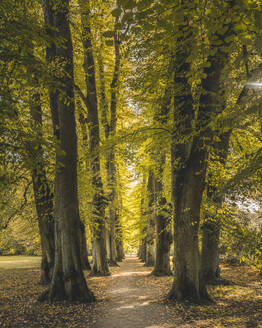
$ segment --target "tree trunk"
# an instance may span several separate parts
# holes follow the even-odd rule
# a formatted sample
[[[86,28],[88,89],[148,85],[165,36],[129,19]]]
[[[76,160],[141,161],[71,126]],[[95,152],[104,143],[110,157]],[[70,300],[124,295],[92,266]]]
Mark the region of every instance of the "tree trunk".
[[[215,282],[220,279],[219,258],[219,246],[220,224],[219,217],[210,219],[204,218],[204,221],[202,229],[202,241],[201,264],[201,274],[203,280],[209,283]],[[219,142],[213,142],[213,151],[215,155],[215,160],[223,169],[225,166],[229,149],[229,142],[232,130],[219,134],[218,132]],[[218,209],[220,209],[224,200],[224,194],[219,191],[217,187],[212,185],[212,172],[209,177],[207,188],[207,202],[212,204]],[[220,62],[213,62],[210,68],[217,69],[217,76],[220,76],[218,69],[221,69],[226,59],[226,54],[220,54]],[[241,92],[237,100],[236,105],[240,104],[247,94],[248,87],[244,87]],[[212,85],[209,80],[206,84],[206,89]],[[247,78],[249,78],[248,66],[247,68]],[[227,33],[232,33],[231,28]]]
[[[82,269],[85,270],[91,270],[91,266],[89,262],[87,249],[86,236],[85,226],[83,222],[80,219],[80,235],[79,233],[80,247],[81,257]]]
[[[222,139],[218,142],[213,141],[214,132],[210,128],[206,128],[213,118],[220,114],[224,110],[225,106],[223,83],[222,79],[223,75],[223,70],[228,59],[228,53],[224,50],[228,45],[226,39],[234,34],[233,30],[234,24],[232,22],[227,26],[227,30],[221,38],[222,43],[221,46],[214,46],[211,42],[216,41],[218,34],[213,35],[214,40],[210,40],[213,48],[217,47],[216,55],[207,57],[210,64],[205,70],[206,77],[202,81],[202,87],[204,91],[201,95],[200,98],[199,122],[201,122],[200,128],[205,129],[203,136],[209,139],[209,145],[213,146],[216,159],[220,165],[224,166],[225,164],[228,153],[229,141],[231,130],[221,134],[218,133],[218,137]],[[203,286],[209,281],[219,279],[219,242],[220,224],[219,220],[208,221],[204,222],[203,229],[202,251],[201,260],[201,282]],[[224,198],[216,188],[209,184],[207,187],[207,197],[217,208],[221,207]],[[228,7],[226,10],[230,13],[235,4],[235,0],[228,1]],[[237,102],[238,103],[240,101],[241,95]]]
[[[175,242],[174,247],[174,283],[169,295],[170,298],[174,298],[178,300],[185,300],[198,301],[203,297],[207,297],[204,287],[200,290],[200,277],[199,273],[200,267],[200,261],[198,241],[200,210],[205,183],[206,161],[207,160],[205,151],[200,149],[194,144],[192,153],[186,167],[178,170],[174,178],[175,182],[173,191],[173,195],[175,202],[175,215],[174,238]]]
[[[110,257],[110,230],[108,226],[106,224],[106,238],[105,236],[106,240],[106,245],[107,259],[109,263]]]
[[[46,177],[43,172],[39,173],[40,169],[33,169],[32,175],[34,194],[35,198],[35,202],[38,219],[38,223],[40,235],[42,252],[41,269],[40,283],[44,285],[48,284],[50,282],[54,263],[54,226],[53,217],[52,200],[52,196],[48,189]]]
[[[109,225],[110,229],[109,230],[109,246],[110,244],[109,251],[109,265],[112,266],[117,266],[117,261],[116,238],[116,223],[117,219],[116,196],[116,170],[114,160],[115,162],[114,150],[111,150],[110,153],[109,157],[107,159],[107,176],[109,192],[108,198],[109,200]]]
[[[139,259],[143,262],[147,261],[146,260],[146,238],[142,238],[141,240],[140,249]]]
[[[211,283],[216,281],[220,278],[219,259],[219,246],[220,224],[220,220],[219,216],[210,218],[208,214],[204,221],[202,228],[202,241],[201,264],[201,273],[203,278],[207,283]],[[229,147],[229,141],[231,133],[231,129],[230,131],[224,133],[219,136],[220,141],[213,144],[215,157],[212,161],[217,163],[223,170],[227,159]],[[208,177],[209,179],[207,187],[207,203],[220,210],[224,200],[224,194],[219,191],[212,181],[212,171]]]
[[[89,155],[88,151],[89,151],[88,143],[87,124],[87,119],[82,106],[81,102],[79,98],[78,97],[76,103],[77,105],[79,114],[78,119],[82,134],[83,150],[84,154],[85,166],[85,170],[87,174],[88,174],[90,170]],[[80,232],[79,237],[81,248],[81,256],[82,266],[84,270],[91,270],[91,266],[89,262],[87,249],[86,236],[86,232],[84,223],[80,220]]]
[[[85,78],[87,94],[85,103],[87,104],[89,123],[89,139],[90,161],[90,165],[91,181],[93,189],[93,225],[92,229],[93,235],[93,247],[94,255],[92,273],[94,275],[110,275],[108,264],[106,251],[105,228],[105,210],[106,204],[101,176],[99,146],[100,134],[98,112],[95,75],[95,67],[92,49],[90,23],[90,14],[89,3],[82,0],[79,0],[79,4],[81,13],[82,35],[82,40],[84,52],[84,62]]]
[[[115,160],[114,149],[110,149],[109,154],[107,154],[106,159],[107,180],[108,194],[107,199],[108,197],[109,204],[108,208],[109,228],[108,232],[109,246],[108,250],[109,252],[109,266],[117,266],[117,260],[116,237],[116,224],[118,219],[117,216],[117,207],[116,178],[116,171]]]
[[[36,140],[29,146],[29,159],[30,157],[33,165],[31,173],[33,184],[35,203],[38,219],[38,223],[40,235],[42,251],[41,271],[40,284],[48,284],[51,279],[54,262],[55,249],[54,240],[54,228],[53,205],[53,198],[46,175],[43,153],[41,142],[42,132],[42,111],[40,103],[40,94],[33,94],[32,103],[30,107],[31,127],[37,133]]]
[[[125,257],[123,244],[123,240],[122,227],[120,222],[118,213],[117,212],[116,225],[116,246],[117,260],[118,262],[122,262],[122,261]]]
[[[202,92],[200,96],[196,122],[193,123],[194,116],[191,88],[187,80],[186,74],[190,71],[190,67],[186,60],[190,54],[191,45],[189,17],[185,17],[189,11],[184,1],[185,13],[184,19],[185,25],[178,28],[183,30],[183,35],[178,38],[175,63],[174,100],[175,107],[174,116],[174,130],[172,150],[173,186],[173,195],[175,210],[175,252],[174,257],[175,273],[174,284],[170,294],[171,298],[199,300],[202,298],[209,299],[205,284],[207,284],[200,269],[200,261],[198,243],[199,217],[205,183],[209,148],[212,143],[214,134],[211,128],[211,123],[224,110],[224,93],[223,84],[221,79],[224,67],[228,57],[226,50],[228,46],[226,39],[233,34],[233,22],[225,23],[226,31],[222,37],[217,33],[210,34],[210,48],[216,50],[213,55],[209,55],[208,64],[204,69],[205,76],[201,81]],[[227,3],[224,8],[226,15],[233,7],[236,1],[232,0]],[[218,38],[223,42],[220,46],[216,43]],[[177,142],[176,135],[181,141]]]
[[[154,215],[155,215],[153,206],[154,202],[154,196],[153,181],[154,177],[152,171],[150,171],[149,174],[147,188],[148,203],[147,208],[147,223],[146,244],[146,253],[145,266],[154,266],[155,262],[155,249],[154,244],[155,226],[155,222]]]
[[[100,218],[98,222],[98,223],[102,229],[102,230],[95,229],[97,230],[94,233],[95,238],[93,241],[93,266],[92,270],[91,275],[100,276],[106,276],[110,275],[108,264],[106,248],[105,241],[106,236],[105,235],[106,231],[105,230],[105,226],[101,226]]]
[[[172,275],[170,264],[170,248],[172,241],[171,224],[172,212],[168,205],[164,196],[163,173],[166,159],[165,158],[165,149],[161,149],[159,154],[156,156],[152,156],[155,163],[154,185],[154,201],[155,213],[156,235],[156,259],[154,269],[152,274],[158,276]],[[171,100],[172,94],[171,81],[169,81],[164,93],[164,97],[160,98],[160,106],[156,108],[154,119],[155,123],[162,125],[166,124],[168,120],[168,114],[170,110]],[[170,78],[172,77],[173,65],[173,56],[171,56],[169,67]],[[155,140],[156,144],[158,144],[160,140]]]
[[[117,263],[117,254],[116,243],[115,226],[115,216],[114,210],[110,209],[113,213],[110,214],[111,225],[110,228],[110,234],[109,238],[110,242],[110,252],[109,265],[112,266],[118,266]]]
[[[82,134],[82,144],[84,157],[85,165],[85,170],[87,174],[88,179],[90,175],[90,168],[89,151],[88,132],[87,128],[88,120],[86,113],[85,114],[80,100],[78,96],[76,102],[79,114],[78,119],[78,120]]]
[[[75,115],[74,90],[73,54],[71,34],[68,17],[69,15],[69,0],[66,0],[56,6],[55,11],[50,4],[49,0],[45,0],[44,5],[45,17],[52,17],[53,27],[56,27],[56,36],[64,41],[63,46],[57,47],[56,52],[57,60],[64,64],[63,69],[63,74],[59,79],[59,95],[57,102],[59,125],[60,150],[56,154],[55,201],[55,259],[54,270],[49,291],[43,298],[47,298],[50,301],[63,300],[89,302],[94,300],[93,294],[88,288],[83,274],[79,239],[80,223],[78,204],[77,185],[77,141]],[[50,20],[45,22],[50,25]]]
[[[143,175],[141,195],[141,200],[140,213],[141,211],[140,217],[140,239],[141,237],[140,244],[140,255],[139,257],[142,262],[146,262],[146,237],[147,227],[147,223],[144,222],[146,217],[146,202],[145,200],[147,196],[146,188],[146,177],[145,172]]]
[[[160,198],[162,199],[158,199],[155,219],[156,223],[156,259],[154,269],[152,272],[153,275],[160,276],[165,276],[172,275],[170,264],[170,247],[172,242],[171,223],[171,211],[167,208],[168,206],[164,197]],[[160,190],[162,194],[162,186],[159,188],[157,185],[156,189]],[[159,183],[156,181],[156,185]]]
[[[201,269],[204,280],[208,283],[213,282],[220,278],[219,259],[219,244],[220,224],[219,220],[215,220],[215,222],[204,222],[202,229],[202,241],[201,264]]]
[[[125,255],[124,248],[122,240],[119,240],[117,237],[116,242],[116,246],[117,256],[117,260],[118,262],[122,262],[123,260],[124,258],[125,260]]]
[[[104,128],[105,137],[107,142],[111,142],[110,148],[106,157],[107,183],[109,206],[109,228],[110,226],[109,235],[110,247],[109,262],[110,266],[117,266],[117,258],[121,258],[117,252],[116,239],[118,238],[116,235],[116,226],[118,218],[117,207],[117,181],[115,157],[115,152],[114,141],[109,139],[114,138],[116,133],[117,115],[116,116],[117,104],[117,92],[120,69],[120,53],[117,29],[115,29],[114,41],[115,57],[114,72],[110,87],[110,123],[108,120],[108,104],[106,98],[104,75],[104,67],[102,57],[98,56],[99,65],[100,87],[100,96],[101,118],[102,124]]]
[[[201,295],[199,270],[200,268],[200,261],[198,241],[200,210],[205,180],[207,154],[203,144],[203,139],[198,135],[192,138],[194,113],[191,87],[187,79],[187,74],[190,70],[190,66],[186,61],[190,53],[190,48],[191,32],[187,17],[184,17],[183,33],[177,41],[174,61],[174,105],[175,107],[173,120],[174,124],[174,132],[172,138],[172,150],[171,154],[172,166],[172,194],[174,202],[174,276],[173,285],[169,294],[169,298],[181,301],[188,300],[198,302],[202,296],[206,297],[208,295]]]

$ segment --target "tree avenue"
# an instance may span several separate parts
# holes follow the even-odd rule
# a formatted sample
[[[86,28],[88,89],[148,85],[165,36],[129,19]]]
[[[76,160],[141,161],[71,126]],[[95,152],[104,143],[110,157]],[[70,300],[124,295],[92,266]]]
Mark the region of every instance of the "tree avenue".
[[[0,31],[2,43],[0,47],[0,182],[1,188],[0,255],[18,254],[41,255],[41,270],[40,283],[46,285],[46,291],[39,295],[39,300],[52,302],[64,300],[88,303],[96,300],[89,286],[87,275],[107,277],[115,272],[127,254],[137,256],[155,277],[173,276],[167,297],[172,301],[210,302],[215,300],[209,285],[224,283],[219,262],[243,262],[260,270],[262,266],[261,209],[261,155],[262,147],[261,128],[262,6],[259,0],[239,1],[169,0],[63,0],[3,0],[0,4]]]

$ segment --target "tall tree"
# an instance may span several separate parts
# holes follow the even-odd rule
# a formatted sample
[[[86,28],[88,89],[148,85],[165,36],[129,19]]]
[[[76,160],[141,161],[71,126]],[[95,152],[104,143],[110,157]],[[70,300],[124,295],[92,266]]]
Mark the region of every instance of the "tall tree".
[[[90,167],[89,162],[89,158],[88,154],[89,150],[88,142],[87,125],[87,118],[84,111],[80,100],[78,96],[76,102],[78,110],[78,119],[80,127],[82,134],[82,142],[84,157],[85,165],[84,167],[85,173],[89,173]],[[81,254],[82,266],[84,270],[91,270],[91,266],[88,257],[87,247],[86,234],[86,228],[84,223],[81,219],[80,226],[80,236],[79,234],[81,249]]]
[[[201,272],[203,279],[207,282],[214,282],[220,278],[219,259],[219,243],[220,227],[221,223],[219,217],[219,215],[210,217],[207,211],[207,216],[203,218],[204,221],[202,227],[202,239],[201,262]],[[231,130],[219,135],[219,140],[215,143],[211,161],[212,161],[212,167],[216,166],[221,168],[220,170],[224,168],[228,154],[229,148],[229,141],[231,133]],[[219,190],[212,178],[213,172],[211,171],[208,175],[208,179],[206,189],[206,200],[209,207],[217,209],[216,211],[220,210],[225,197],[225,194]]]
[[[195,118],[191,88],[185,75],[191,68],[181,56],[188,58],[190,54],[189,41],[193,31],[189,23],[189,16],[185,10],[184,19],[188,32],[181,33],[181,25],[178,29],[179,35],[176,46],[175,75],[175,109],[174,126],[179,138],[184,138],[183,143],[179,144],[173,136],[173,192],[175,211],[175,255],[174,259],[175,275],[173,287],[170,293],[171,298],[185,299],[189,298],[197,301],[202,298],[209,298],[205,285],[205,281],[200,273],[200,259],[198,245],[198,240],[200,212],[205,184],[209,146],[212,142],[214,133],[210,126],[211,122],[224,110],[224,103],[223,72],[227,59],[227,54],[232,34],[232,25],[231,20],[224,20],[222,27],[208,30],[209,43],[209,54],[204,69],[204,76],[201,80],[201,92],[199,102],[199,106],[195,123],[193,123]],[[220,13],[231,12],[235,1],[224,2]],[[218,6],[211,4],[210,10],[216,12]],[[181,95],[182,85],[187,86],[186,91]],[[190,95],[185,100],[185,94]],[[197,135],[191,135],[195,130]],[[188,9],[186,2],[184,9]],[[183,246],[181,243],[184,238]]]
[[[36,134],[34,139],[28,146],[28,151],[30,162],[31,173],[33,184],[35,203],[38,218],[38,222],[41,241],[42,256],[41,265],[41,275],[40,282],[43,284],[48,284],[51,279],[54,263],[55,248],[54,235],[54,224],[53,201],[53,195],[46,175],[44,155],[42,145],[42,112],[40,94],[32,89],[32,99],[30,109],[30,114],[32,131]]]
[[[140,236],[139,247],[138,256],[141,261],[144,262],[146,261],[146,235],[147,225],[144,223],[146,215],[146,196],[147,196],[145,191],[146,187],[146,178],[145,173],[143,173],[143,177],[140,195],[141,199],[140,210]]]
[[[146,251],[145,266],[154,266],[155,262],[155,247],[154,243],[155,233],[155,220],[154,199],[154,174],[152,170],[150,170],[149,173],[147,184],[147,199],[146,210],[147,220],[146,241]]]
[[[216,131],[216,138],[212,141],[211,148],[211,152],[209,162],[211,167],[209,170],[206,186],[206,201],[209,207],[214,208],[217,212],[220,210],[225,199],[225,192],[220,190],[221,187],[217,181],[213,181],[219,178],[213,176],[216,174],[220,174],[224,170],[229,153],[229,142],[233,130],[231,126],[225,127],[224,125],[224,132]],[[219,241],[221,224],[219,215],[210,215],[208,211],[204,215],[202,229],[202,239],[201,262],[201,274],[204,280],[210,283],[215,282],[220,278],[219,257]],[[240,109],[245,106],[245,101],[243,102],[248,93],[248,87],[245,85],[238,96],[236,102],[232,107]],[[248,64],[246,61],[245,64],[246,76],[247,80],[251,77],[254,72],[249,72]],[[246,47],[243,45],[243,55],[246,55]],[[215,166],[217,170],[213,170]]]
[[[117,173],[115,159],[115,148],[113,139],[116,135],[117,119],[117,103],[118,85],[120,70],[120,47],[119,32],[115,26],[114,37],[114,49],[115,57],[113,77],[110,86],[110,115],[107,114],[108,110],[105,87],[104,74],[104,67],[101,55],[97,56],[99,57],[100,89],[100,103],[102,120],[106,141],[112,143],[106,157],[107,185],[109,192],[108,198],[109,202],[109,235],[108,233],[109,241],[109,262],[111,266],[117,265],[117,258],[121,259],[121,255],[117,253],[117,239],[121,239],[121,236],[116,232],[119,232],[119,220],[117,206]],[[115,25],[117,27],[117,19]],[[108,120],[108,116],[110,117],[110,121]],[[118,244],[118,249],[121,247]]]
[[[167,203],[164,191],[164,167],[166,163],[166,156],[165,149],[161,149],[153,159],[155,167],[154,182],[154,199],[155,213],[156,235],[156,257],[154,269],[152,274],[159,276],[168,275],[172,274],[170,267],[170,248],[172,241],[171,223],[172,213],[171,209]],[[154,116],[155,126],[159,125],[162,126],[166,124],[168,120],[168,114],[171,106],[172,88],[168,80],[168,85],[165,90],[163,98],[160,99],[160,106],[156,108],[156,112]],[[172,76],[172,71],[173,59],[171,59],[169,67],[169,72]],[[156,139],[156,145],[158,142]]]
[[[54,270],[50,287],[48,292],[42,297],[51,300],[77,300],[85,302],[89,302],[94,300],[93,294],[87,286],[82,269],[79,238],[80,222],[78,203],[77,184],[77,143],[75,114],[74,89],[73,51],[69,20],[69,0],[57,3],[54,9],[52,2],[45,0],[43,3],[44,12],[47,26],[56,30],[56,37],[64,42],[58,45],[55,50],[56,57],[63,69],[56,81],[59,85],[57,103],[57,113],[52,112],[53,116],[58,117],[59,139],[59,143],[60,149],[57,150],[56,157],[55,196],[55,259]]]
[[[183,7],[185,14],[180,13],[183,17],[185,33],[180,32],[176,45],[174,64],[175,75],[174,80],[174,103],[175,107],[174,116],[174,130],[172,140],[172,172],[173,184],[172,192],[174,203],[174,238],[175,242],[174,251],[174,280],[172,288],[169,294],[169,298],[181,300],[188,299],[194,299],[198,300],[200,297],[199,282],[199,260],[198,237],[198,229],[200,213],[200,208],[204,186],[204,177],[195,173],[203,171],[205,163],[205,154],[204,150],[199,149],[197,140],[191,145],[192,122],[194,117],[193,102],[190,83],[188,83],[187,76],[190,70],[190,64],[185,60],[190,54],[190,39],[192,39],[192,32],[189,23],[189,18],[186,14],[188,9]],[[182,26],[178,28],[182,31]],[[180,142],[177,141],[181,138]]]
[[[84,65],[87,96],[82,96],[87,107],[88,112],[89,130],[90,171],[91,175],[91,181],[93,189],[93,256],[93,264],[92,273],[96,275],[110,275],[107,259],[105,235],[105,210],[107,203],[104,194],[103,185],[101,176],[100,159],[99,149],[100,143],[100,131],[98,113],[98,103],[96,87],[95,64],[91,39],[90,12],[89,1],[85,2],[86,1],[79,0],[82,30],[82,40],[84,52]]]

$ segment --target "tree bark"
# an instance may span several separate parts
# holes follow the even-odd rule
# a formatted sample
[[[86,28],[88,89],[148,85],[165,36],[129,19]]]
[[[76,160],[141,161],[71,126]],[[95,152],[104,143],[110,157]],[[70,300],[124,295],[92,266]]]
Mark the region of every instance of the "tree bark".
[[[107,259],[109,263],[110,257],[110,230],[106,221],[105,237],[106,241],[106,247]],[[106,220],[107,222],[107,217]]]
[[[139,248],[140,248],[139,254],[139,258],[142,262],[146,262],[146,237],[144,236],[141,240]],[[142,231],[142,234],[145,235],[146,233],[146,227],[145,230]]]
[[[81,257],[82,269],[85,270],[91,270],[91,266],[89,262],[87,249],[86,236],[85,226],[83,222],[80,219],[80,235],[79,233],[80,247]]]
[[[116,172],[115,161],[114,150],[112,149],[107,157],[107,161],[106,165],[107,171],[107,178],[109,193],[108,197],[109,203],[108,213],[109,215],[109,265],[112,266],[117,266],[117,260],[116,237],[116,223],[118,218],[117,217],[117,206],[116,201],[117,203],[116,184]]]
[[[41,139],[42,135],[42,110],[40,102],[41,101],[39,92],[32,95],[32,102],[30,109],[31,126],[34,132],[37,134],[36,139],[29,147],[29,159],[30,157],[32,162],[31,175],[32,177],[34,194],[36,210],[38,218],[38,223],[40,235],[42,252],[40,283],[44,285],[49,283],[51,279],[54,262],[55,247],[54,240],[54,227],[53,204],[53,196],[46,175]]]
[[[154,269],[152,272],[153,275],[159,276],[172,275],[170,264],[170,248],[172,241],[171,224],[172,212],[168,205],[164,196],[163,173],[166,159],[165,153],[165,149],[161,149],[158,156],[152,156],[155,164],[154,185],[154,201],[155,213],[156,235],[156,259]],[[163,125],[167,123],[171,104],[172,93],[171,82],[173,81],[168,81],[168,86],[165,88],[164,97],[160,98],[160,106],[156,108],[154,119],[155,123]],[[171,56],[169,67],[170,78],[172,78],[173,64],[173,56]],[[156,144],[160,141],[156,140]]]
[[[155,220],[156,228],[156,256],[155,265],[152,274],[158,276],[164,276],[173,275],[170,267],[170,247],[173,240],[171,230],[171,219],[172,215],[167,203],[165,197],[163,197],[163,191],[162,176],[160,177],[155,177],[155,202],[157,207],[156,210]]]
[[[209,283],[215,283],[220,278],[219,257],[219,249],[220,223],[219,217],[214,218],[204,218],[204,222],[202,228],[202,241],[201,264],[201,273],[203,280]],[[229,142],[232,131],[231,129],[226,132],[218,134],[219,140],[218,142],[213,142],[213,151],[215,155],[215,160],[223,169],[226,163],[229,150]],[[212,186],[212,172],[209,177],[207,188],[207,202],[213,204],[218,209],[220,209],[224,201],[224,196],[223,192],[221,193],[216,186]],[[242,100],[247,94],[248,88],[245,86],[242,90],[237,100],[236,106],[240,105]],[[223,64],[226,60],[225,54],[220,54],[222,61],[220,64],[215,62],[213,66],[223,66]],[[248,63],[246,63],[246,70],[247,80],[250,76],[248,67]],[[244,55],[247,55],[245,46],[243,47]],[[232,28],[227,32],[232,34]],[[231,7],[233,2],[235,1],[231,1]]]
[[[87,125],[87,121],[88,121],[85,115],[81,102],[79,98],[78,97],[76,103],[77,105],[79,114],[78,119],[82,134],[83,150],[84,154],[85,166],[85,170],[88,174],[90,170],[89,156],[88,151],[89,151],[88,142]],[[91,266],[89,262],[87,249],[86,236],[86,232],[84,223],[80,220],[80,232],[79,237],[81,248],[81,256],[82,266],[84,270],[91,270]]]
[[[174,178],[175,182],[173,190],[173,195],[175,202],[175,215],[174,238],[175,242],[174,249],[174,281],[173,286],[168,297],[182,300],[199,301],[202,296],[206,298],[205,294],[201,295],[199,270],[200,268],[200,260],[198,242],[198,237],[200,210],[204,188],[206,165],[206,157],[205,151],[200,151],[196,144],[192,146],[193,150],[185,168],[180,168],[176,173]]]
[[[145,266],[154,266],[155,262],[155,251],[154,240],[155,232],[154,203],[154,185],[153,187],[154,181],[154,176],[152,171],[150,171],[149,174],[147,188],[147,195],[148,199],[147,206],[147,222],[146,243],[146,253]]]
[[[108,105],[106,97],[104,75],[103,61],[100,54],[99,59],[100,92],[101,121],[104,128],[105,137],[107,142],[111,142],[110,148],[106,157],[107,183],[109,206],[108,210],[109,214],[109,238],[110,244],[109,253],[109,262],[110,266],[117,266],[117,259],[122,257],[120,253],[117,254],[117,244],[116,240],[120,237],[116,235],[117,231],[116,227],[117,221],[119,225],[117,206],[117,179],[115,157],[115,150],[113,138],[114,138],[116,134],[117,114],[116,116],[117,106],[117,92],[120,69],[120,48],[119,50],[120,43],[118,39],[118,34],[116,28],[115,30],[114,40],[115,58],[113,77],[110,86],[110,122],[109,122],[107,113],[108,109]],[[121,250],[121,242],[118,246],[119,251]]]
[[[46,25],[53,23],[52,27],[56,28],[56,37],[64,40],[63,45],[56,48],[56,57],[63,65],[63,75],[59,77],[59,96],[57,99],[57,105],[58,113],[51,113],[58,118],[60,149],[56,154],[55,200],[55,259],[54,270],[51,283],[49,290],[42,298],[50,301],[59,300],[63,300],[89,302],[94,300],[94,295],[88,288],[83,274],[79,239],[80,223],[78,203],[77,184],[77,141],[75,115],[74,92],[73,53],[71,34],[68,17],[69,15],[69,0],[66,0],[58,4],[54,10],[48,0],[44,0],[44,7],[45,17],[51,17],[51,21],[46,21]]]
[[[89,125],[89,139],[90,161],[90,165],[91,181],[93,189],[93,216],[94,216],[92,229],[93,233],[93,249],[94,255],[92,273],[94,275],[110,275],[108,264],[106,251],[105,228],[105,210],[106,204],[101,176],[99,146],[100,135],[97,100],[95,74],[95,67],[92,49],[90,23],[90,14],[89,3],[82,0],[79,0],[79,4],[81,13],[82,35],[82,40],[84,52],[84,64],[86,88],[87,90],[86,103],[88,111]]]
[[[88,178],[90,174],[90,168],[89,151],[88,132],[87,128],[88,120],[86,113],[85,113],[81,103],[81,101],[78,96],[76,102],[79,114],[78,117],[78,121],[80,126],[82,137],[82,144],[84,156],[85,166],[85,168]]]
[[[118,239],[117,237],[116,241],[116,245],[117,257],[117,262],[122,262],[123,260],[124,258],[125,260],[125,254],[124,250],[123,241]]]
[[[141,195],[141,205],[140,210],[141,214],[140,221],[140,237],[139,254],[139,258],[142,262],[146,262],[146,238],[147,224],[144,223],[145,219],[144,219],[146,216],[146,199],[147,195],[146,188],[146,176],[144,172],[143,175]]]
[[[204,280],[208,283],[216,282],[220,278],[219,259],[219,245],[220,225],[220,221],[219,216],[210,218],[209,216],[204,218],[204,222],[202,228],[202,241],[201,264],[201,273]],[[213,162],[217,162],[223,169],[227,159],[229,147],[229,141],[231,133],[231,130],[219,135],[220,142],[214,143],[214,157]],[[207,179],[209,179],[207,187],[207,203],[212,204],[215,208],[220,209],[224,200],[224,194],[219,191],[217,187],[212,184],[212,171]]]
[[[117,213],[116,224],[116,248],[117,258],[117,262],[122,262],[125,257],[123,244],[123,240],[122,227],[119,219],[119,215]]]
[[[187,74],[190,69],[190,65],[186,61],[190,53],[190,48],[189,43],[192,35],[187,17],[184,18],[185,25],[183,29],[187,28],[187,33],[183,32],[181,36],[177,41],[174,61],[174,105],[175,107],[173,120],[174,124],[174,130],[172,138],[172,148],[171,152],[172,170],[172,193],[174,204],[174,278],[173,285],[169,293],[169,298],[181,301],[188,300],[197,302],[201,299],[199,268],[200,270],[200,261],[198,241],[198,235],[200,215],[200,210],[205,183],[207,153],[202,143],[203,139],[198,136],[192,138],[194,113],[191,87],[187,79]]]

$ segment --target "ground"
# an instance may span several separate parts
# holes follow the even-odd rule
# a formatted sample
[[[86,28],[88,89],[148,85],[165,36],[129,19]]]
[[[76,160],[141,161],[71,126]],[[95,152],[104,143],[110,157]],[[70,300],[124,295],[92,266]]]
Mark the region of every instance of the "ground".
[[[43,327],[60,328],[145,328],[206,327],[233,327],[237,328],[262,327],[262,282],[258,277],[258,273],[255,269],[245,266],[222,266],[222,275],[224,279],[230,280],[233,284],[209,287],[210,292],[216,303],[212,305],[196,305],[167,302],[165,297],[172,284],[172,277],[156,277],[149,275],[153,268],[147,268],[134,257],[129,257],[116,268],[111,268],[112,273],[111,277],[87,277],[88,284],[97,296],[98,301],[94,304],[70,304],[62,302],[51,305],[46,303],[42,304],[37,302],[37,298],[46,287],[38,285],[40,258],[4,258],[0,258],[0,327],[45,328]]]

